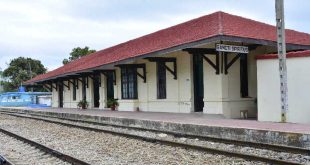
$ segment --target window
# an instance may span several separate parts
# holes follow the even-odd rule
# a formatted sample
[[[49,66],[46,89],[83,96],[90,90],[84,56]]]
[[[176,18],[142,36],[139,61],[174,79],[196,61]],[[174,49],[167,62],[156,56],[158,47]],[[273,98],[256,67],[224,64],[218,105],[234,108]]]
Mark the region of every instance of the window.
[[[78,83],[74,78],[73,83],[73,99],[75,102],[76,98],[76,89],[77,87],[75,86],[79,85],[76,83]]]
[[[137,68],[129,67],[124,67],[120,69],[122,70],[121,71],[122,93],[122,99],[136,99],[138,98],[137,87]]]
[[[247,59],[247,54],[242,54],[240,57],[240,89],[241,97],[248,97],[248,76]]]
[[[166,73],[165,62],[157,62],[157,99],[166,99]]]

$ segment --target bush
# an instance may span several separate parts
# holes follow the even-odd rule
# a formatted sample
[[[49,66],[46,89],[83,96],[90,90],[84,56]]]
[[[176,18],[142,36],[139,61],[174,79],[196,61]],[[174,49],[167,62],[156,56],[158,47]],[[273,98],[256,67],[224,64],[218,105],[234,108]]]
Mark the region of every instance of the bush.
[[[107,102],[107,107],[110,108],[114,106],[118,106],[119,105],[118,100],[119,99],[108,99]]]
[[[89,104],[88,103],[84,98],[83,100],[79,101],[77,105],[77,106],[83,108],[81,109],[86,109],[87,108]]]

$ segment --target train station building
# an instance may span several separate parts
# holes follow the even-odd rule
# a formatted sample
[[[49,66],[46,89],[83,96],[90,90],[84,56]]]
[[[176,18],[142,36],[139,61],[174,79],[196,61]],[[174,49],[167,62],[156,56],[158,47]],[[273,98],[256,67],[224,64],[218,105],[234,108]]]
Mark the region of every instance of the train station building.
[[[274,26],[222,12],[217,12],[170,27],[88,55],[47,73],[36,77],[26,82],[29,85],[39,84],[52,91],[52,107],[76,108],[79,101],[85,99],[90,103],[89,108],[106,109],[107,99],[114,98],[118,99],[119,104],[118,111],[174,112],[181,113],[202,112],[206,114],[218,114],[228,118],[240,118],[240,112],[246,112],[249,117],[258,118],[259,121],[272,121],[277,122],[281,121],[279,77],[277,55],[276,28]],[[286,30],[286,38],[288,57],[289,110],[286,121],[296,123],[310,123],[310,104],[306,97],[310,89],[308,85],[310,81],[309,76],[310,48],[310,35],[292,30]]]

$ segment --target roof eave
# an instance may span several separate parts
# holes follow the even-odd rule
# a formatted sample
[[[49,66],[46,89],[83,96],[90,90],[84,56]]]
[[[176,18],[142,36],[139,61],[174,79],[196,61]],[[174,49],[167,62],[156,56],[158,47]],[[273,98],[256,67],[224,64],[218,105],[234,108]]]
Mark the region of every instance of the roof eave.
[[[130,63],[138,59],[140,59],[153,56],[162,55],[182,50],[188,48],[198,47],[206,44],[218,42],[223,41],[227,41],[245,43],[259,44],[260,45],[277,46],[277,42],[273,41],[256,39],[239,37],[233,36],[219,35],[218,35],[204,39],[196,41],[183,44],[169,48],[149,53],[135,57],[125,59],[107,64],[104,64],[100,66],[86,69],[59,75],[36,81],[30,82],[33,84],[39,82],[50,81],[59,78],[67,76],[74,75],[78,74],[82,72],[90,72],[94,70],[103,70],[109,68],[114,67],[114,65]],[[286,46],[288,50],[310,49],[310,45],[302,45],[286,43],[288,44]]]

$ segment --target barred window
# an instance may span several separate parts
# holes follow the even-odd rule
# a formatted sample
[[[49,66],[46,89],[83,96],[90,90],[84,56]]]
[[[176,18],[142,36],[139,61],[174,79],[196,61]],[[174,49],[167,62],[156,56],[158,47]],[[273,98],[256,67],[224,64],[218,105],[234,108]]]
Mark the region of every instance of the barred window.
[[[124,67],[122,68],[121,69],[121,79],[122,85],[122,99],[136,99],[138,98],[137,87],[137,69],[135,68],[128,67]]]

